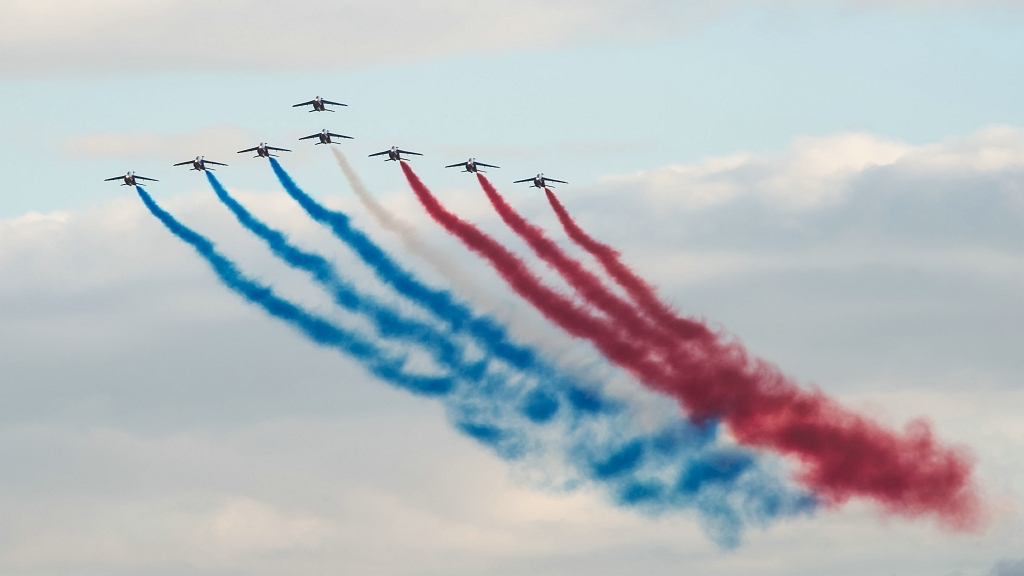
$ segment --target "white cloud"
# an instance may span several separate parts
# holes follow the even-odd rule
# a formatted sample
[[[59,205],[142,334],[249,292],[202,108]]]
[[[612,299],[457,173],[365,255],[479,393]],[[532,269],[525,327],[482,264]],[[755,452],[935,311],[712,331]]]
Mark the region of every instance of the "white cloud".
[[[682,207],[699,208],[729,203],[742,195],[793,209],[819,207],[841,201],[847,193],[854,193],[856,179],[884,167],[928,177],[968,173],[979,174],[1011,173],[1024,167],[1024,130],[1006,126],[994,126],[965,138],[951,138],[943,142],[917,146],[865,133],[851,133],[822,137],[797,137],[785,153],[765,156],[743,153],[704,159],[694,164],[669,166],[628,175],[607,175],[599,183],[615,188],[626,186],[638,188],[646,192],[652,199]]]

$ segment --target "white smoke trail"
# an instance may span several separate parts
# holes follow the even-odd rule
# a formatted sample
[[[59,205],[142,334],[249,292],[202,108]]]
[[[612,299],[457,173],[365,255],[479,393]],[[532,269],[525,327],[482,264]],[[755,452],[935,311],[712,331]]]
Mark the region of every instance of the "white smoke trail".
[[[492,298],[453,260],[442,251],[430,245],[421,238],[414,225],[398,217],[382,205],[368,190],[347,160],[343,153],[336,148],[331,149],[349,184],[362,204],[370,213],[381,227],[397,235],[406,249],[426,262],[450,282],[463,296],[472,300],[475,304],[496,312],[501,312],[504,317],[512,312],[507,305],[503,305]]]
[[[549,335],[538,326],[529,325],[521,315],[516,314],[514,309],[509,303],[496,300],[490,292],[482,288],[453,260],[444,252],[432,246],[421,238],[415,226],[392,213],[373,196],[362,182],[343,153],[336,148],[331,149],[349,184],[362,204],[382,228],[398,235],[405,248],[428,263],[438,274],[447,279],[460,294],[471,301],[474,306],[487,312],[501,320],[518,337],[544,349],[548,357],[554,359],[564,368],[571,367],[578,371],[583,371],[585,366],[597,364],[594,354],[581,354],[581,350],[565,339],[554,335]]]
[[[469,299],[474,306],[491,314],[504,323],[517,338],[543,350],[548,358],[555,361],[561,368],[589,377],[592,381],[601,383],[603,391],[631,404],[640,417],[653,427],[662,425],[666,412],[663,400],[639,389],[631,377],[608,367],[592,349],[582,348],[572,342],[531,323],[521,315],[515,314],[513,307],[492,297],[489,292],[483,289],[453,260],[445,253],[423,240],[414,225],[400,218],[383,206],[368,190],[341,151],[332,147],[332,151],[350,186],[362,204],[382,228],[398,235],[405,248],[428,263],[436,272],[449,281],[462,296]],[[674,413],[675,409],[673,403],[669,410]]]

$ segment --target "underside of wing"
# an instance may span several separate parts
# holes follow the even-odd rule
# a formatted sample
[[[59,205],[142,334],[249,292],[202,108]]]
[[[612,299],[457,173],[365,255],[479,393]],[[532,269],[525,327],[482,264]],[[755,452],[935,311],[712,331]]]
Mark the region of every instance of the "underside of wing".
[[[299,138],[299,140],[311,139],[320,136],[320,133],[316,133],[318,134],[315,134]]]
[[[172,165],[175,166],[180,166],[192,164],[194,162],[191,160],[187,161],[174,164]]]
[[[147,177],[139,176],[135,176],[133,177],[138,180],[154,181],[154,182],[159,180],[156,179],[149,178]]]
[[[423,154],[414,152],[403,150],[399,150],[397,151],[403,154],[414,155],[423,156],[421,155]]]
[[[255,147],[251,148],[239,151],[236,153],[244,153],[256,151],[258,148],[259,147]]]
[[[339,138],[354,139],[353,137],[349,136],[332,133],[328,133],[328,135],[332,137]]]
[[[466,166],[467,163],[463,162],[464,163],[458,163],[446,166],[444,167],[446,168],[459,167]]]
[[[374,153],[367,155],[370,157],[385,155],[389,153],[391,151],[384,151],[382,152]]]
[[[205,164],[210,164],[223,166],[227,166],[227,164],[213,161],[205,160],[204,161]]]
[[[104,179],[104,181],[109,181],[120,180],[124,179],[124,176],[117,176],[115,177]]]
[[[327,100],[323,100],[321,101],[325,104],[337,105],[342,106],[347,106],[347,104],[340,103]]]
[[[293,105],[292,107],[298,107],[303,106],[310,105],[314,104],[315,101],[311,100],[312,101],[309,101]]]
[[[283,151],[288,151],[290,152],[292,150],[281,148],[268,146],[267,148],[268,150]]]
[[[477,162],[476,165],[479,166],[495,168],[500,168],[499,166],[487,164],[485,163]]]

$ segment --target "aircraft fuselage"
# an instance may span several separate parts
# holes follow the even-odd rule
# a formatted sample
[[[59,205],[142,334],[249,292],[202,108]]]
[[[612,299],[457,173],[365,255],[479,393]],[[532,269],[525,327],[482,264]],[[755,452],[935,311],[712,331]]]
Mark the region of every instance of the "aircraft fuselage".
[[[158,181],[154,179],[135,175],[134,171],[127,171],[124,175],[103,179],[108,182],[120,180],[122,182],[121,186],[139,186],[138,180]]]

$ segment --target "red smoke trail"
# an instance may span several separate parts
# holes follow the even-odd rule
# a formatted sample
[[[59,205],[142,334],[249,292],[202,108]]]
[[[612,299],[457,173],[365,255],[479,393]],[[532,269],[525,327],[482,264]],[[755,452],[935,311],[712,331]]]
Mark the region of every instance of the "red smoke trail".
[[[804,480],[835,502],[866,491],[875,495],[892,510],[910,515],[922,514],[934,508],[942,516],[962,526],[976,520],[980,510],[971,482],[971,460],[968,454],[940,446],[925,422],[911,422],[904,436],[897,436],[868,420],[853,414],[819,392],[807,393],[785,381],[774,368],[765,366],[757,370],[763,374],[756,394],[733,395],[724,390],[700,396],[677,389],[669,390],[699,411],[717,412],[723,406],[731,406],[724,418],[739,441],[780,450],[798,457],[807,465]],[[596,258],[608,272],[652,318],[681,336],[706,338],[710,333],[703,325],[680,317],[658,298],[654,289],[621,261],[617,250],[591,237],[578,226],[550,189],[545,189],[546,196],[569,237]],[[815,444],[831,436],[837,448],[871,447],[874,451],[860,450],[866,459],[850,459],[835,451],[821,451]],[[825,461],[815,464],[808,457],[809,452],[824,456]]]
[[[712,341],[697,343],[673,357],[671,368],[649,360],[646,347],[622,338],[622,332],[579,309],[568,299],[542,285],[521,260],[481,231],[446,210],[404,162],[402,168],[416,195],[432,217],[476,253],[486,257],[513,289],[571,335],[590,339],[607,358],[634,373],[646,385],[674,396],[698,419],[720,418],[742,444],[770,449],[795,459],[801,464],[799,479],[828,503],[838,504],[854,497],[870,498],[889,512],[911,517],[934,515],[949,528],[964,530],[978,528],[985,515],[972,477],[973,459],[966,450],[939,444],[926,422],[913,420],[902,434],[885,428],[874,421],[851,412],[817,390],[805,391],[793,384],[773,366],[760,360],[751,360],[740,345]]]
[[[652,358],[653,353],[650,348],[623,336],[622,331],[612,323],[595,317],[576,304],[569,298],[549,288],[531,272],[523,261],[495,240],[472,225],[462,220],[444,208],[405,162],[400,163],[412,189],[431,217],[473,251],[484,257],[513,289],[551,321],[573,336],[587,339],[594,343],[605,356],[632,372],[639,378],[658,381],[664,379],[665,366]]]
[[[712,336],[709,330],[698,322],[681,318],[668,306],[659,299],[654,288],[621,261],[619,252],[607,245],[599,242],[590,236],[577,225],[550,189],[545,188],[546,195],[568,236],[580,246],[596,258],[606,271],[650,317],[667,329],[684,338],[707,338]]]
[[[512,208],[483,174],[477,173],[478,181],[495,209],[506,224],[518,235],[525,240],[537,255],[560,274],[580,295],[615,321],[633,337],[650,340],[652,333],[660,337],[650,343],[666,346],[671,349],[678,345],[678,341],[671,341],[671,335],[664,333],[642,316],[633,305],[617,296],[605,287],[599,278],[590,272],[578,261],[569,256],[547,237],[542,229],[530,223]]]
[[[966,449],[941,445],[925,420],[911,421],[902,433],[887,429],[875,421],[852,412],[818,390],[805,391],[791,382],[775,367],[760,360],[750,360],[738,344],[709,346],[705,357],[691,361],[691,372],[661,390],[679,399],[694,416],[719,416],[740,443],[772,450],[796,459],[801,465],[799,480],[813,489],[826,501],[837,505],[855,496],[875,499],[886,511],[912,517],[934,513],[944,525],[961,531],[979,527],[984,513],[972,477],[973,457]]]

